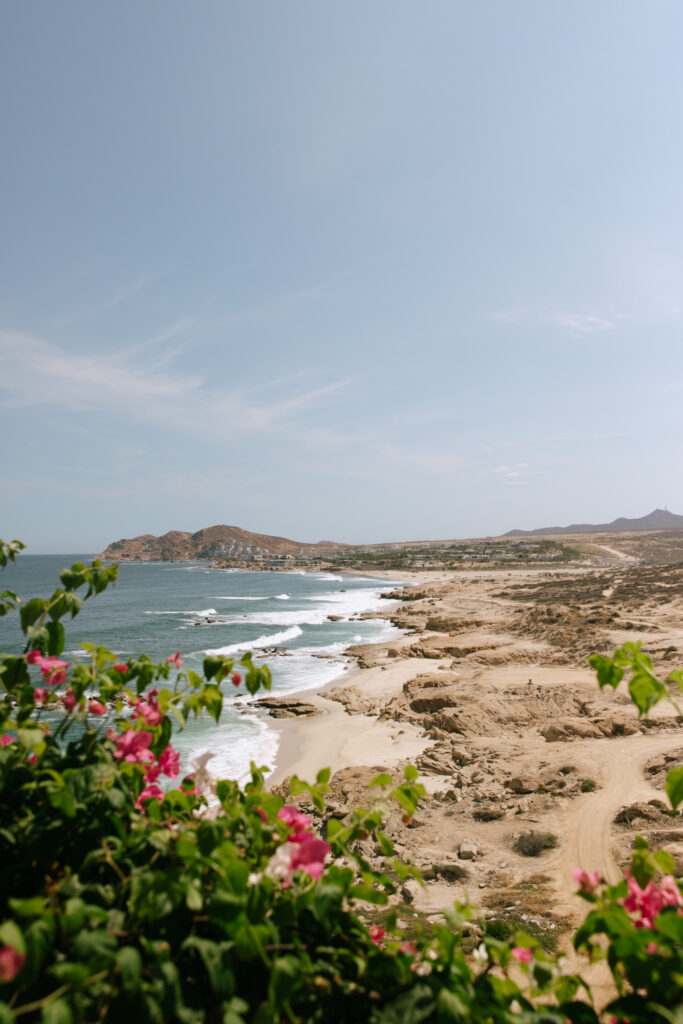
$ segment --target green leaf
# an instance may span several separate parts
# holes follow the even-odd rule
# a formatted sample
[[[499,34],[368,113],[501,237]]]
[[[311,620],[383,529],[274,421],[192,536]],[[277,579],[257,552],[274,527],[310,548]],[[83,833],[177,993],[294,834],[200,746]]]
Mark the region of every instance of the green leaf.
[[[17,735],[19,740],[26,749],[31,750],[37,750],[45,745],[45,735],[42,730],[34,728],[17,729]]]
[[[271,970],[269,989],[269,997],[274,1006],[279,1008],[289,1001],[291,997],[301,985],[302,965],[298,957],[289,955],[275,959],[272,965]]]
[[[336,885],[320,882],[314,890],[312,910],[315,917],[321,924],[331,927],[340,910],[344,894],[342,888]]]
[[[46,1005],[43,1005],[41,1018],[42,1024],[73,1024],[74,1018],[69,1004],[63,999],[56,999]]]
[[[654,679],[645,672],[636,672],[630,680],[628,688],[631,696],[638,709],[641,716],[658,703],[666,693],[666,689],[659,681]]]
[[[675,861],[671,854],[663,850],[658,850],[653,853],[653,859],[660,871],[666,875],[674,875],[675,871]]]
[[[392,775],[386,772],[384,772],[377,775],[368,783],[366,788],[371,788],[377,786],[384,788],[390,787],[393,783]]]
[[[20,608],[20,615],[21,627],[24,632],[42,616],[45,610],[46,602],[39,598],[33,598]]]
[[[203,663],[203,670],[205,678],[208,680],[212,679],[222,667],[224,660],[223,656],[210,655],[205,657]]]
[[[613,659],[596,654],[592,654],[588,659],[590,664],[597,673],[599,687],[602,689],[607,685],[616,689],[623,677],[623,669],[616,665]]]
[[[135,948],[131,946],[124,946],[117,951],[116,956],[116,962],[124,989],[131,991],[135,991],[139,988],[141,975],[142,963],[141,957],[139,951]]]
[[[392,843],[388,836],[379,829],[376,833],[377,840],[381,847],[384,856],[393,856],[395,851]]]
[[[0,943],[11,947],[19,953],[24,955],[26,951],[24,937],[22,932],[15,922],[11,920],[7,920],[0,925]]]
[[[223,705],[223,696],[221,690],[217,685],[209,683],[203,686],[201,692],[202,703],[209,714],[217,723],[220,717]]]
[[[419,778],[419,773],[416,767],[409,764],[404,767],[404,776],[408,782],[414,782]]]
[[[466,1003],[462,1000],[458,994],[447,989],[443,988],[439,993],[437,1000],[437,1021],[441,1024],[448,1024],[461,1022],[470,1020],[470,1010]]]
[[[57,656],[63,652],[65,645],[65,633],[63,625],[57,621],[48,621],[46,626],[48,638],[47,653],[52,656]]]
[[[668,772],[665,786],[666,792],[671,804],[673,810],[676,811],[683,798],[683,765],[673,769]]]

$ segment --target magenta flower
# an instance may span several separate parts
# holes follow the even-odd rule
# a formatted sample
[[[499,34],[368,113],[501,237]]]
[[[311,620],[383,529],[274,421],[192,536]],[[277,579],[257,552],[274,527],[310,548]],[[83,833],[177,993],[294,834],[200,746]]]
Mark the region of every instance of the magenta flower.
[[[34,703],[45,704],[48,699],[48,693],[46,689],[42,688],[34,688]]]
[[[149,798],[157,799],[157,800],[162,801],[164,796],[163,792],[159,786],[154,784],[149,784],[141,792],[136,802],[136,807],[139,809],[143,809],[143,801]]]
[[[22,968],[26,958],[25,955],[21,954],[11,946],[3,946],[0,950],[0,983],[5,983],[11,981],[19,972]]]
[[[113,670],[120,674],[126,674],[129,670],[128,665],[124,663],[118,662],[113,665]]]
[[[572,872],[573,881],[578,885],[581,892],[588,894],[594,894],[599,888],[602,881],[599,870],[591,874],[580,868],[576,867]]]
[[[103,715],[106,713],[106,709],[104,705],[100,702],[94,699],[89,702],[88,706],[88,710],[91,714],[98,715]]]
[[[44,680],[48,685],[55,686],[63,685],[66,681],[69,664],[55,657],[45,657],[38,662]]]
[[[409,941],[400,946],[400,951],[407,953],[414,956],[418,953],[417,947],[414,941]]]
[[[294,848],[291,857],[291,871],[302,870],[312,878],[317,879],[321,878],[325,858],[331,848],[328,843],[309,833],[297,842],[292,844]]]
[[[14,737],[11,737],[4,733],[0,739],[0,746],[4,747],[9,745],[14,742]]]
[[[29,664],[34,665],[40,665],[43,659],[42,653],[38,650],[32,650],[26,655],[26,659]]]
[[[180,758],[177,752],[169,745],[161,754],[159,760],[160,769],[162,773],[172,779],[176,778],[180,771]]]
[[[294,836],[289,837],[289,841],[294,842],[300,841],[297,835],[311,828],[311,819],[307,816],[299,811],[294,805],[283,806],[278,812],[276,816],[295,832]]]
[[[177,651],[176,653],[166,658],[165,661],[174,665],[179,668],[183,665],[183,661],[180,656],[180,651]]]
[[[139,731],[129,730],[116,738],[116,750],[114,755],[115,759],[122,759],[130,763],[145,763],[153,760],[153,755],[148,745],[153,738],[153,734],[144,730]]]
[[[69,685],[66,695],[62,699],[63,705],[67,712],[73,711],[76,705],[76,700],[73,692],[71,687]]]
[[[261,819],[263,823],[266,823],[267,817],[265,813],[262,808],[256,807],[252,809],[254,813],[258,815]]]
[[[137,706],[133,714],[134,719],[142,719],[147,726],[152,727],[159,725],[162,719],[162,715],[156,703],[151,701],[147,703],[140,701]]]
[[[511,952],[513,957],[518,961],[524,963],[530,963],[532,960],[532,950],[529,948],[516,946],[512,948]]]
[[[619,901],[631,916],[637,928],[645,927],[650,929],[654,928],[655,919],[664,906],[679,906],[679,913],[683,913],[683,898],[674,878],[670,875],[663,878],[658,888],[652,879],[643,890],[633,877],[627,874],[627,882],[629,893],[627,897]]]
[[[381,944],[382,940],[386,933],[386,929],[381,927],[376,924],[372,924],[370,928],[370,935],[371,941],[377,945]]]
[[[234,686],[237,687],[241,684],[242,680],[242,675],[236,671],[231,674],[231,681]]]

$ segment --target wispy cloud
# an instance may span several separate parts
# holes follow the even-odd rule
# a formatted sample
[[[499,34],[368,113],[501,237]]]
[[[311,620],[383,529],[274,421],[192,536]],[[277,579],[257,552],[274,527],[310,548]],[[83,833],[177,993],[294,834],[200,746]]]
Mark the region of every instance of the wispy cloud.
[[[487,475],[494,474],[501,475],[509,479],[519,478],[525,470],[529,469],[529,462],[519,462],[513,465],[502,464],[492,469],[484,470],[480,470],[480,475]]]
[[[302,414],[350,383],[349,377],[306,389],[284,391],[271,401],[257,400],[249,388],[224,388],[205,381],[199,375],[170,370],[168,352],[154,355],[139,349],[113,355],[98,353],[72,355],[51,342],[15,331],[0,331],[0,359],[3,369],[0,385],[4,406],[14,408],[35,406],[58,409],[69,419],[76,413],[104,413],[153,424],[166,430],[176,430],[219,438],[248,433],[281,433]]]
[[[612,330],[630,318],[627,314],[619,312],[608,312],[592,308],[565,308],[549,305],[521,306],[486,314],[486,319],[504,326],[553,326],[572,334],[584,334]]]

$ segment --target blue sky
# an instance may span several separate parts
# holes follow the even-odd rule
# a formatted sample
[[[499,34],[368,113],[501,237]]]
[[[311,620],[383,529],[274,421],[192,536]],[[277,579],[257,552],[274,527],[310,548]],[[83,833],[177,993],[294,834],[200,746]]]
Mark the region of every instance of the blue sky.
[[[224,523],[305,540],[336,539],[350,542],[476,536],[524,527],[642,515],[660,505],[683,514],[682,416],[683,226],[683,76],[680,59],[683,10],[677,1],[538,0],[317,2],[238,4],[226,0],[17,3],[0,1],[0,224],[0,424],[3,439],[0,535],[24,538],[32,551],[97,551],[116,538]]]

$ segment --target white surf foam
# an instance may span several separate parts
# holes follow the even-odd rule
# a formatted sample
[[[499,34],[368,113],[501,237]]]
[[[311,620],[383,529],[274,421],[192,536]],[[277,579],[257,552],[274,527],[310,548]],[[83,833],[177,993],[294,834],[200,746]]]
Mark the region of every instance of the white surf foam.
[[[205,617],[214,616],[218,614],[217,610],[212,608],[201,610],[174,610],[170,611],[166,610],[159,611],[153,610],[147,610],[143,613],[146,615],[161,616],[174,615],[186,617],[186,616]]]
[[[279,646],[301,635],[303,631],[296,625],[291,628],[278,633],[262,636],[252,640],[244,641],[219,648],[212,649],[208,649],[203,653],[217,655],[229,655],[241,651],[254,650],[272,646]]]

